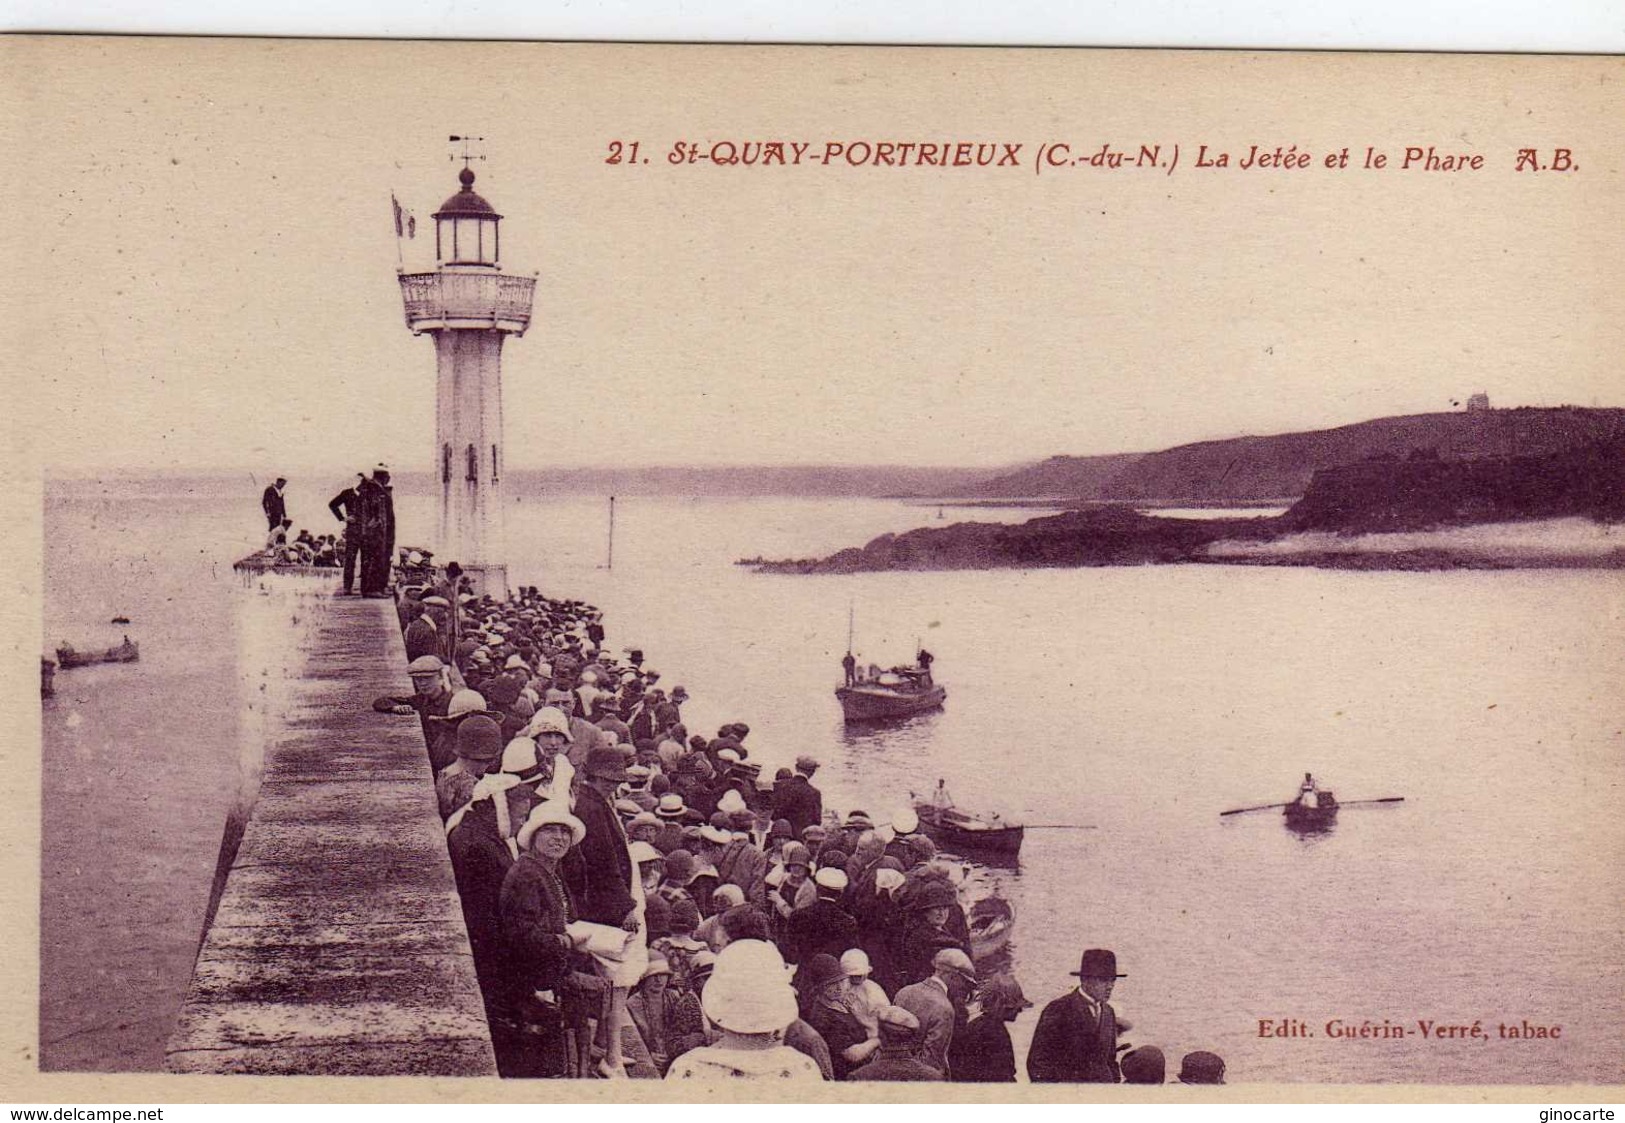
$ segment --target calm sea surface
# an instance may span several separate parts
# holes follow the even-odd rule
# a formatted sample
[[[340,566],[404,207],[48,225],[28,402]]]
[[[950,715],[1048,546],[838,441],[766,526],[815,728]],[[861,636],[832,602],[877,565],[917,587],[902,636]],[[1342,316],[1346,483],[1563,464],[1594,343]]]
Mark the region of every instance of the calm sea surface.
[[[943,777],[961,805],[1092,830],[1030,830],[1017,869],[972,869],[973,892],[1002,891],[1019,911],[1010,966],[1039,1004],[1063,992],[1084,946],[1114,947],[1124,973],[1114,1000],[1135,1026],[1124,1038],[1178,1055],[1202,1047],[1224,1055],[1233,1081],[1618,1082],[1625,1079],[1625,825],[1618,813],[1625,763],[1618,685],[1625,677],[1625,577],[1617,572],[1360,573],[1289,568],[1160,567],[799,577],[755,575],[730,563],[741,556],[810,556],[936,520],[931,511],[883,501],[620,499],[612,570],[606,569],[606,505],[572,498],[515,503],[508,521],[513,580],[602,605],[614,643],[642,646],[668,686],[686,684],[691,729],[747,720],[750,747],[770,770],[807,751],[820,758],[826,805],[883,815]],[[121,485],[110,494],[56,485],[46,508],[47,641],[118,642],[111,615],[130,615],[141,663],[58,674],[59,697],[45,704],[41,1028],[46,1068],[157,1068],[190,972],[236,767],[235,581],[228,565],[260,537],[256,492],[233,497]],[[848,733],[833,698],[851,605],[860,660],[885,664],[908,658],[918,638],[936,654],[947,709],[893,729]],[[1307,769],[1345,800],[1404,795],[1403,805],[1346,809],[1330,834],[1299,838],[1269,812],[1219,819],[1219,810],[1287,799]],[[1329,1020],[1487,1025],[1492,1040],[1328,1039]],[[1563,1026],[1557,1041],[1499,1041],[1497,1022]],[[331,523],[321,506],[322,494],[290,492],[290,513],[322,531]],[[1314,1038],[1261,1039],[1259,1019],[1302,1019]],[[400,500],[403,545],[428,518],[425,500]],[[1032,512],[961,509],[945,520],[1020,521]],[[1022,1056],[1037,1010],[1014,1027]]]

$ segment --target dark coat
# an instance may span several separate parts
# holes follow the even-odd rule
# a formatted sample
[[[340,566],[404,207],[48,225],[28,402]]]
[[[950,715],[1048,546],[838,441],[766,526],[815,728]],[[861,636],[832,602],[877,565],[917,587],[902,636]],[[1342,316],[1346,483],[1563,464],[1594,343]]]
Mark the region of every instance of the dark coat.
[[[404,635],[407,659],[411,661],[426,655],[439,655],[439,638],[438,631],[432,623],[420,616],[407,626]]]
[[[787,819],[795,836],[798,840],[807,827],[822,822],[823,812],[821,793],[804,776],[796,775],[776,783],[773,791],[772,812],[774,819]]]
[[[815,998],[809,1005],[805,1020],[815,1029],[824,1040],[829,1052],[834,1080],[846,1079],[856,1066],[844,1057],[844,1050],[867,1041],[868,1035],[862,1023],[850,1011],[833,1009]]]
[[[619,925],[635,905],[630,888],[633,871],[625,833],[612,805],[596,790],[583,785],[576,798],[575,813],[585,826],[587,833],[582,843],[571,850],[562,864],[564,879],[580,919],[606,925]]]
[[[845,1079],[852,1081],[940,1081],[945,1079],[943,1074],[915,1057],[910,1046],[882,1046],[870,1062],[852,1071]]]
[[[1013,1044],[1004,1020],[982,1016],[971,1021],[963,1030],[956,1033],[950,1045],[949,1056],[951,1079],[956,1082],[1015,1082],[1017,1077]]]
[[[1122,1079],[1116,1052],[1117,1030],[1115,1015],[1109,1003],[1100,1003],[1100,1017],[1092,1016],[1084,997],[1074,991],[1047,1004],[1041,1014],[1027,1058],[1028,1078],[1035,1083],[1055,1082],[1072,1083],[1097,1082],[1115,1083]]]
[[[561,883],[535,857],[527,853],[514,862],[503,880],[499,900],[501,925],[506,954],[503,975],[517,993],[559,988],[568,977],[571,943],[564,930],[571,917],[570,903]]]
[[[282,522],[286,517],[286,513],[284,496],[276,488],[274,484],[267,486],[262,496],[262,508],[267,517],[269,527],[273,528]]]
[[[504,982],[500,897],[507,873],[514,863],[511,853],[499,834],[494,810],[487,800],[471,809],[446,839],[476,972],[489,1009],[500,1006]]]
[[[353,487],[347,487],[330,500],[328,506],[337,520],[350,524],[354,523],[359,513],[357,490]]]
[[[835,902],[821,899],[792,913],[786,924],[786,958],[790,963],[803,964],[820,952],[829,954],[838,959],[846,950],[857,946],[857,923]]]

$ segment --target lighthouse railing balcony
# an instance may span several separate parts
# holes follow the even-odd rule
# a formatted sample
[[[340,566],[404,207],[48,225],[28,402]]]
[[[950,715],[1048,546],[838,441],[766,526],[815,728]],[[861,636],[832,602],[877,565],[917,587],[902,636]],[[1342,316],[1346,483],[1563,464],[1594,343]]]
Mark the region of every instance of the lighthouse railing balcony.
[[[488,328],[521,334],[529,327],[536,281],[534,277],[488,272],[437,272],[403,274],[399,276],[407,325],[415,333],[451,328]]]

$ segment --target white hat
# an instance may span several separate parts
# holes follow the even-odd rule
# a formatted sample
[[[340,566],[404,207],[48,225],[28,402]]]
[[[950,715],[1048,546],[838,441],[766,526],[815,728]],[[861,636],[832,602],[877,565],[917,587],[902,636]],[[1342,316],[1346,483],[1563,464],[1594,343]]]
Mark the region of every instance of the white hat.
[[[509,655],[504,665],[504,670],[513,669],[524,669],[528,670],[528,666],[521,654],[515,653]]]
[[[897,834],[910,834],[917,830],[919,826],[918,814],[911,808],[900,808],[892,814],[891,825]]]
[[[629,853],[633,864],[638,865],[650,861],[664,861],[664,855],[648,842],[639,840],[631,843],[629,847]]]
[[[486,708],[486,702],[483,696],[477,691],[465,688],[454,693],[448,704],[447,718],[453,718],[474,712],[483,712]]]
[[[599,681],[597,673],[591,670],[587,670],[582,673],[580,677],[580,681],[585,684],[595,684]]]
[[[579,845],[586,836],[586,826],[572,814],[567,804],[558,800],[547,800],[535,807],[517,834],[517,844],[522,851],[527,849],[537,830],[544,825],[557,824],[565,826],[570,830],[573,845]]]
[[[737,907],[745,903],[744,889],[730,882],[721,884],[711,893],[711,902],[714,909],[719,912],[728,908]]]
[[[538,676],[545,678],[551,677],[553,670],[551,664],[547,662],[538,663],[537,672]]]
[[[741,794],[735,789],[729,788],[717,802],[717,810],[731,815],[736,812],[749,810]]]
[[[717,753],[718,760],[728,763],[738,763],[741,759],[738,753],[734,749],[724,748]]]
[[[700,834],[703,839],[714,843],[725,844],[734,840],[731,832],[721,830],[707,824],[700,828]]]
[[[901,872],[887,868],[876,870],[875,883],[878,891],[885,892],[892,892],[906,884],[906,878]]]
[[[849,880],[844,871],[834,867],[823,867],[818,870],[814,879],[817,886],[836,891],[840,891],[847,888]]]
[[[443,608],[450,608],[450,603],[446,598],[436,595],[433,595],[421,598],[421,603],[428,606]]]
[[[535,741],[523,736],[510,740],[504,749],[501,761],[501,772],[516,774],[536,766],[538,762]]]
[[[533,738],[543,733],[560,733],[569,741],[573,742],[568,719],[558,708],[549,706],[542,709],[536,713],[521,734]]]
[[[702,1004],[705,1014],[718,1026],[737,1033],[762,1034],[780,1032],[797,1018],[797,1004],[782,957],[772,944],[758,940],[740,940],[731,943],[718,954],[713,972],[703,991]]]
[[[868,977],[872,972],[872,964],[866,952],[861,949],[855,948],[845,951],[840,957],[840,965],[844,973],[849,976],[855,976]]]

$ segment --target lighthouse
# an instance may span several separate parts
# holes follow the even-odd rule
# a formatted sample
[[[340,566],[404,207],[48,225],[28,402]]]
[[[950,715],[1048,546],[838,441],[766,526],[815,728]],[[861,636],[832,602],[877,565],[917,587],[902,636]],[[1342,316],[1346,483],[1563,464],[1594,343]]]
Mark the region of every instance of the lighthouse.
[[[437,267],[433,272],[399,274],[407,325],[414,335],[430,334],[435,346],[437,378],[434,463],[435,485],[438,498],[436,556],[439,562],[458,561],[478,594],[506,600],[508,589],[503,529],[502,480],[505,464],[501,383],[501,352],[507,335],[522,336],[530,322],[536,277],[503,273],[500,262],[500,215],[474,188],[476,176],[466,164],[459,174],[460,188],[434,213]]]

